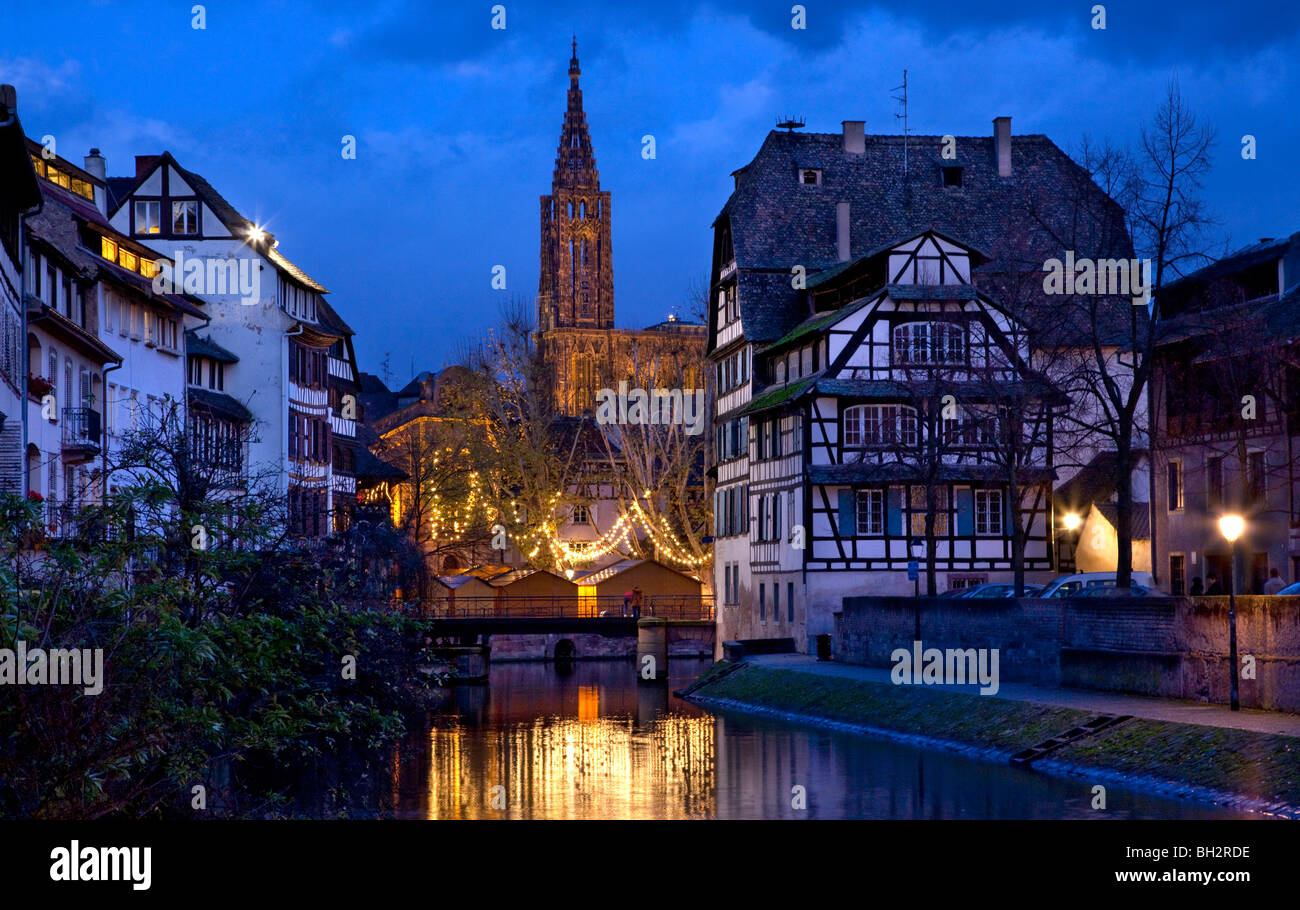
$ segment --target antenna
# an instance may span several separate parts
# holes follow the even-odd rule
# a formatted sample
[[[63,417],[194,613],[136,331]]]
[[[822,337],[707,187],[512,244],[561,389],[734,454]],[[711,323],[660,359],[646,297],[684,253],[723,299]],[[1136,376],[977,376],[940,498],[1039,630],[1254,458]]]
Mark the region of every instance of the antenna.
[[[783,120],[779,118],[776,125],[778,129],[785,129],[791,133],[795,129],[803,128],[806,124],[805,118],[801,118],[787,117]]]
[[[899,101],[901,105],[901,113],[895,113],[896,119],[901,119],[903,124],[904,148],[904,177],[906,178],[908,171],[908,119],[907,75],[908,71],[904,68],[902,85],[894,88],[893,91],[901,91],[901,95],[892,96],[894,100]]]

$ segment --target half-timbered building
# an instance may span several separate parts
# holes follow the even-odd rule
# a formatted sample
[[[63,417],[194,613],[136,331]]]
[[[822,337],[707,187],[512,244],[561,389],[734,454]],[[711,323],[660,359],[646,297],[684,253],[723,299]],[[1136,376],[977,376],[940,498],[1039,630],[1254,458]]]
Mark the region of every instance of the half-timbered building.
[[[933,592],[985,581],[1011,580],[1020,567],[1033,582],[1055,569],[1053,482],[1066,476],[1054,454],[1058,411],[1067,405],[1041,355],[1042,347],[1092,343],[1066,322],[1063,311],[1013,279],[1073,246],[1078,255],[1132,255],[1119,208],[1045,136],[1011,137],[1009,118],[996,118],[993,137],[867,136],[861,121],[844,121],[842,135],[771,131],[753,161],[733,173],[735,189],[715,222],[708,349],[714,373],[715,584],[719,597],[719,639],[791,638],[806,651],[817,634],[831,632],[844,595]],[[1056,222],[1069,222],[1081,204],[1097,215],[1067,240]]]

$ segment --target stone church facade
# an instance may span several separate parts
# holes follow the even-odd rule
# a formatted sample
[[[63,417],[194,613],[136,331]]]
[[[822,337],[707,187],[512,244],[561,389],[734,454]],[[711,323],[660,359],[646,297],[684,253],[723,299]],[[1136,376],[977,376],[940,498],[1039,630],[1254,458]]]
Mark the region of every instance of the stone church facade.
[[[596,392],[603,388],[617,389],[620,380],[635,386],[702,388],[706,326],[672,317],[644,330],[615,329],[612,260],[612,193],[602,190],[579,87],[580,70],[575,41],[568,71],[570,84],[550,194],[540,197],[540,273],[537,306],[537,347],[547,366],[556,411],[569,416],[594,415]]]

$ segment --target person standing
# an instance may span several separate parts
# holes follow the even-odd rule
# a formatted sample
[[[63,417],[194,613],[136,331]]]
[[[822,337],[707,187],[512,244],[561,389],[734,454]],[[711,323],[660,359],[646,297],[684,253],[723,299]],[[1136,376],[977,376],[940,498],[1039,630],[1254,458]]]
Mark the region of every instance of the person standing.
[[[1263,592],[1266,595],[1277,595],[1286,585],[1284,581],[1280,578],[1279,569],[1273,568],[1270,571],[1270,576],[1268,580],[1264,585]]]
[[[640,617],[642,602],[642,592],[639,586],[634,586],[632,593],[631,603],[634,618],[639,619]]]
[[[1227,593],[1218,578],[1216,572],[1210,572],[1207,577],[1207,587],[1205,592],[1206,596],[1221,596]]]
[[[1189,596],[1203,596],[1204,592],[1202,580],[1200,576],[1197,576],[1193,578],[1189,592]]]

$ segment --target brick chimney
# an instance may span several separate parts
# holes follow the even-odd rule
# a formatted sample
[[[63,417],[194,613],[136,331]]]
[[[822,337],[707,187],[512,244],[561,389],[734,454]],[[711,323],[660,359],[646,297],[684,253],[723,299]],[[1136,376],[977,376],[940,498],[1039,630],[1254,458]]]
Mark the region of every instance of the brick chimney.
[[[144,176],[153,166],[161,156],[159,155],[135,155],[136,171],[135,177],[138,179]]]
[[[993,119],[996,156],[999,176],[1008,177],[1012,175],[1011,147],[1011,119],[1008,115]]]
[[[862,155],[865,151],[864,121],[856,121],[846,120],[842,122],[843,134],[843,149],[845,153]]]

